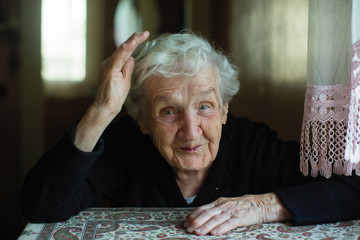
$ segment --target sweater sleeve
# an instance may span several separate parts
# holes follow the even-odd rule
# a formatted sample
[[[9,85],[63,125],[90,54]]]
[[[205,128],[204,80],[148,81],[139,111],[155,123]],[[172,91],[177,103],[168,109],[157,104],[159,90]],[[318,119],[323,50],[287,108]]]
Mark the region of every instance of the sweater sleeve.
[[[313,178],[309,176],[305,177],[301,174],[299,165],[300,159],[300,148],[298,143],[291,141],[285,141],[278,140],[276,135],[269,130],[263,130],[264,134],[262,135],[257,148],[264,154],[260,154],[261,158],[266,160],[261,160],[261,168],[264,179],[276,179],[275,184],[275,191],[286,208],[292,213],[293,219],[293,223],[297,225],[313,224],[343,221],[360,218],[360,209],[359,205],[360,199],[360,177],[355,175],[351,176],[339,176],[334,173],[330,179],[321,177]],[[265,180],[262,185],[266,185]]]
[[[86,208],[94,206],[103,202],[106,198],[110,198],[116,182],[116,176],[111,162],[104,157],[104,142],[102,138],[98,141],[93,152],[88,153],[80,151],[73,143],[75,138],[76,126],[76,122],[65,135],[61,137],[56,144],[51,147],[39,160],[37,164],[29,171],[25,178],[20,194],[20,202],[23,214],[30,222],[55,222],[65,220]]]
[[[315,179],[311,182],[290,187],[276,190],[276,193],[287,209],[292,213],[294,224],[298,225],[315,224],[351,220],[360,218],[360,209],[359,205],[360,199],[360,177],[355,175],[351,176],[339,176],[335,175],[329,179],[322,179],[324,178]]]
[[[278,139],[276,133],[263,124],[251,124],[247,121],[241,121],[241,132],[243,132],[244,140],[240,140],[241,145],[245,147],[238,149],[246,149],[247,156],[243,168],[250,169],[249,174],[250,184],[255,193],[261,193],[273,191],[277,194],[284,205],[291,213],[293,217],[293,223],[297,225],[324,223],[350,220],[360,218],[360,177],[355,175],[351,176],[339,176],[334,174],[331,178],[327,179],[322,177],[313,178],[309,176],[305,177],[301,174],[299,161],[300,153],[300,148],[297,142],[289,141],[285,142]]]

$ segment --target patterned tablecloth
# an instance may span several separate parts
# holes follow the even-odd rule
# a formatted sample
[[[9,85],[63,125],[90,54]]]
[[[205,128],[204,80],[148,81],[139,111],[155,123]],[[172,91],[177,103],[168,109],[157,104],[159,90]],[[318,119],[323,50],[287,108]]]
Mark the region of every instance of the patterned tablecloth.
[[[82,212],[66,221],[62,222],[47,224],[28,224],[19,238],[21,240],[29,240],[34,239],[38,240],[49,239],[169,239],[203,239],[204,237],[188,234],[182,226],[185,218],[194,209],[188,209],[128,208],[93,208]],[[294,227],[287,223],[261,224],[238,228],[226,234],[219,237],[209,235],[205,239],[356,239],[360,240],[360,220],[329,224],[313,225]]]

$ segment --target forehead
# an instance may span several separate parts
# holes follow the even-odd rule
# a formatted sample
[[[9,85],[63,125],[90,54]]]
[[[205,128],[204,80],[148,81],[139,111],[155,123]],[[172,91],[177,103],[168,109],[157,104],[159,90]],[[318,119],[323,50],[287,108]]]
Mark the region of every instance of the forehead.
[[[159,76],[154,77],[145,82],[144,89],[148,100],[155,101],[164,100],[170,98],[183,97],[181,98],[192,96],[192,97],[199,96],[209,95],[213,93],[218,96],[217,75],[216,70],[212,67],[206,67],[194,76],[177,76],[170,78]]]

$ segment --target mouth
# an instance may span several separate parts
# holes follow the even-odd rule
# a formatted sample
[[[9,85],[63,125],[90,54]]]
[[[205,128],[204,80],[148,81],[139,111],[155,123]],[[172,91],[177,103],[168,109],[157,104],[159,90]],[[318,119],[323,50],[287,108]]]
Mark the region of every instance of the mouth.
[[[180,147],[181,150],[188,153],[195,153],[200,149],[201,145],[199,145],[192,147],[193,146],[189,147]]]

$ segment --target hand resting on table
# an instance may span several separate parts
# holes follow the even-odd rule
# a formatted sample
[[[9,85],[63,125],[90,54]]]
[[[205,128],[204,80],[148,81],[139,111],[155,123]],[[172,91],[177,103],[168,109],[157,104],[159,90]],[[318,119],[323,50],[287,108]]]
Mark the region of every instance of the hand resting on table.
[[[282,204],[281,202],[275,193],[266,193],[268,194],[254,195],[245,195],[241,197],[229,198],[220,198],[209,204],[197,208],[192,214],[188,216],[184,226],[188,232],[198,235],[204,235],[209,234],[216,235],[220,235],[238,227],[247,226],[260,223],[283,221],[289,220],[291,219],[291,215]]]

